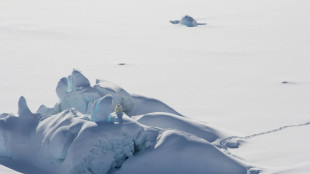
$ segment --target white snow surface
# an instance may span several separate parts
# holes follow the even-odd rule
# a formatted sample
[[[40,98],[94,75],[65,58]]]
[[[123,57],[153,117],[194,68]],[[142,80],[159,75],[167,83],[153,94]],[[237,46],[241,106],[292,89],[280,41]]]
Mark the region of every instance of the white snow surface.
[[[283,173],[288,174],[309,173],[309,151],[308,125],[278,129],[290,125],[301,125],[310,121],[310,84],[309,73],[310,40],[309,31],[310,2],[305,0],[218,0],[214,1],[204,0],[132,0],[128,1],[122,0],[111,1],[101,0],[30,0],[26,1],[14,0],[0,0],[0,112],[10,113],[10,117],[17,114],[16,102],[20,96],[25,96],[29,102],[30,111],[35,111],[40,107],[38,113],[52,115],[74,107],[80,107],[80,114],[90,116],[92,103],[86,108],[87,101],[98,94],[94,92],[95,85],[83,96],[80,90],[76,95],[64,96],[70,105],[64,105],[58,102],[57,96],[54,92],[55,82],[74,68],[83,70],[91,83],[98,77],[116,82],[130,92],[128,103],[133,102],[140,94],[162,100],[179,113],[165,113],[169,115],[183,115],[196,120],[205,122],[218,132],[219,127],[229,130],[231,138],[221,137],[212,143],[227,153],[243,161],[264,170],[265,173]],[[20,161],[12,161],[6,158],[1,164],[25,173],[43,173],[38,169]],[[185,15],[189,15],[208,25],[191,28],[180,25],[173,25],[168,22]],[[14,153],[6,149],[8,140],[1,131],[0,136],[0,153],[7,157]],[[62,82],[60,92],[80,87],[87,88],[87,81],[83,80],[77,86],[67,86],[69,77],[65,77]],[[156,119],[152,121],[152,116],[147,116],[140,121],[158,126]],[[136,115],[151,115],[141,109],[136,109]],[[200,131],[194,130],[191,134],[201,135]],[[155,108],[152,112],[166,112]],[[176,121],[179,125],[183,125],[182,119]],[[79,103],[73,101],[81,99],[86,101]],[[173,124],[172,130],[181,128]],[[1,119],[9,115],[2,113]],[[196,124],[188,122],[189,127]],[[23,134],[16,136],[23,138]],[[172,126],[167,124],[162,127]]]

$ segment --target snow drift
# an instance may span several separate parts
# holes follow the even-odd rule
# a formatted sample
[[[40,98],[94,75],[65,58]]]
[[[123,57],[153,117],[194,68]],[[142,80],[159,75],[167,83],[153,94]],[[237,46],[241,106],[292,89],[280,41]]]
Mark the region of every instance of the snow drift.
[[[210,143],[224,137],[221,132],[204,124],[182,116],[163,102],[145,97],[131,95],[119,86],[102,80],[97,80],[96,85],[92,86],[86,77],[75,69],[70,76],[61,79],[57,85],[56,92],[60,100],[52,109],[42,105],[36,113],[32,113],[28,107],[25,98],[21,97],[18,103],[18,115],[0,114],[0,157],[12,160],[29,162],[34,166],[42,169],[49,173],[80,174],[127,173],[177,173],[232,174],[246,174],[250,167],[233,159]],[[115,105],[121,105],[124,111],[123,122],[120,123],[114,111]]]

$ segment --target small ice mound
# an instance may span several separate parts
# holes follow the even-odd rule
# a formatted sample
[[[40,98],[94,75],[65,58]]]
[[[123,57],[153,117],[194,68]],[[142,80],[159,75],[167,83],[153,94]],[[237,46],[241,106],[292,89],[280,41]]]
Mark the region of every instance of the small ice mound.
[[[171,20],[170,23],[175,24],[180,24],[184,25],[188,27],[195,27],[199,25],[206,25],[206,23],[199,23],[192,17],[188,15],[184,15],[186,16],[183,16],[181,20]]]
[[[112,99],[113,99],[111,95],[107,95],[101,98],[96,100],[93,106],[91,116],[91,120],[95,122],[107,122],[110,114],[111,114],[112,103]]]
[[[245,140],[237,139],[232,139],[229,141],[227,141],[223,144],[221,144],[225,146],[225,148],[229,148],[234,149],[238,148],[243,144],[245,143]]]

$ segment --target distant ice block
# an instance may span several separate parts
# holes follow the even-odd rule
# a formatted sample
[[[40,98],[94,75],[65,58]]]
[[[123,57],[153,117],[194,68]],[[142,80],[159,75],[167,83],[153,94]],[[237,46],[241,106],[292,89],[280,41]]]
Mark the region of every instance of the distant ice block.
[[[181,20],[171,20],[170,23],[175,24],[180,24],[184,25],[188,27],[195,27],[199,25],[206,25],[206,23],[199,23],[192,17],[188,15],[184,15],[186,16],[183,16]]]
[[[193,18],[190,16],[187,15],[185,16],[181,19],[180,23],[189,27],[193,27],[198,25],[197,21]]]

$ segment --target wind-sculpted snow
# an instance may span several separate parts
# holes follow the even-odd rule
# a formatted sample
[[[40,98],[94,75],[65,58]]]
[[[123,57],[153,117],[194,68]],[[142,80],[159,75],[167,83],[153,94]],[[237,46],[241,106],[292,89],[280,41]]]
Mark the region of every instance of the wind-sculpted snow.
[[[76,174],[134,173],[175,173],[246,174],[249,167],[231,158],[210,143],[223,138],[223,134],[219,131],[206,125],[182,116],[167,105],[155,99],[150,99],[145,97],[133,96],[118,86],[103,80],[97,80],[97,84],[93,88],[86,77],[76,70],[67,78],[63,78],[59,81],[56,91],[60,100],[52,109],[42,105],[36,113],[32,113],[28,107],[25,98],[21,97],[18,104],[18,115],[0,114],[0,158],[5,158],[17,162],[26,162],[49,173]],[[124,108],[123,121],[119,121],[114,111],[115,105],[120,105]]]
[[[55,117],[54,123],[59,125],[50,125],[50,120],[45,120],[47,121],[41,125],[41,130],[50,130],[49,126],[53,126],[52,131],[46,134],[47,139],[43,142],[47,142],[49,153],[48,157],[53,157],[54,163],[59,165],[58,173],[70,173],[74,174],[85,173],[108,173],[113,168],[120,167],[125,160],[139,151],[142,151],[151,145],[155,139],[151,138],[154,136],[152,131],[144,129],[144,127],[134,122],[127,120],[126,124],[116,124],[112,123],[100,124],[99,125],[93,122],[84,120],[79,120],[70,112],[63,115],[68,118],[62,120],[60,124],[57,120],[61,115]]]
[[[161,174],[182,173],[187,174],[191,173],[200,174],[246,174],[247,172],[246,168],[238,162],[232,160],[208,142],[193,135],[183,133],[173,130],[166,130],[159,138],[156,144],[149,153],[145,153],[140,156],[134,157],[128,160],[116,174],[135,173]],[[143,166],[145,167],[138,167]]]
[[[150,128],[147,129],[138,123],[127,117],[124,124],[106,123],[98,123],[92,122],[88,116],[80,113],[74,109],[68,109],[58,114],[44,117],[43,115],[29,113],[26,115],[19,115],[19,117],[11,115],[7,115],[1,119],[1,152],[0,156],[13,159],[25,161],[31,161],[32,165],[42,168],[50,172],[54,173],[83,174],[81,173],[98,174],[106,173],[113,168],[120,167],[125,160],[133,155],[146,149],[152,145],[156,139],[158,132]],[[32,118],[34,115],[41,119],[38,123],[35,118],[29,120],[32,125],[19,127],[25,117]],[[24,107],[19,108],[24,110]]]
[[[164,113],[149,113],[151,114],[140,115],[142,116],[137,116],[131,117],[140,123],[149,126],[158,127],[164,129],[171,129],[178,130],[192,134],[204,139],[208,141],[209,142],[213,142],[221,136],[223,136],[220,132],[210,127],[198,122],[185,117],[180,117],[176,115],[172,114]]]

